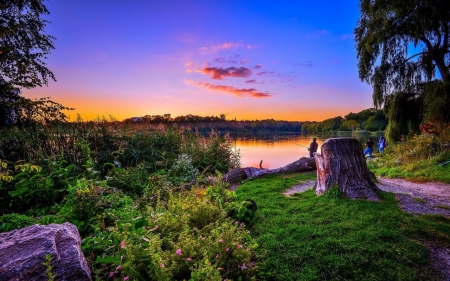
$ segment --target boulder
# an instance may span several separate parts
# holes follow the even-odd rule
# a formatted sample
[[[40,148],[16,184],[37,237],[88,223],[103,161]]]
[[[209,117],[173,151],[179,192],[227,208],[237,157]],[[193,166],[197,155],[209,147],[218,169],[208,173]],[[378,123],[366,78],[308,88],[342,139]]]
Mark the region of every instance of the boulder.
[[[52,255],[51,265],[53,266],[52,273],[56,276],[55,280],[76,280],[78,281],[91,280],[91,274],[84,256],[80,248],[81,242],[80,236],[76,226],[67,222],[63,224],[35,225],[5,233],[0,233],[0,280],[5,280],[16,281],[14,280],[41,281],[48,280],[46,273],[47,268],[43,264],[46,259],[46,255]]]

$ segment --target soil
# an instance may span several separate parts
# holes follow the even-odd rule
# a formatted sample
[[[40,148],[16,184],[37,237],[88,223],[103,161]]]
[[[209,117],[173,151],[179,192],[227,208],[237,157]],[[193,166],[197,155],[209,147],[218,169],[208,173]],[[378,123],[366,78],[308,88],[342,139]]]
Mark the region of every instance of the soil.
[[[376,184],[382,191],[395,193],[399,202],[399,206],[406,212],[417,215],[426,214],[438,214],[450,217],[450,184],[439,183],[435,182],[421,183],[415,183],[400,179],[389,179],[379,177]],[[444,280],[450,281],[450,248],[435,244],[431,242],[427,242],[423,244],[430,249],[430,258],[434,267],[444,275]],[[289,196],[292,194],[306,191],[313,188],[315,181],[308,181],[302,184],[294,186],[284,192],[284,195]]]

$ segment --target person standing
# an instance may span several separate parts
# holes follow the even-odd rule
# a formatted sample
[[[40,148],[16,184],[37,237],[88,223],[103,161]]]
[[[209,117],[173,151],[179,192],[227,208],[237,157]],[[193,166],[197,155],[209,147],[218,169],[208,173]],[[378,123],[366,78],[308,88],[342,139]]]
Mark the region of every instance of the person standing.
[[[364,158],[368,152],[369,155],[369,158],[372,159],[373,157],[372,158],[373,149],[374,141],[373,143],[372,138],[369,138],[367,142],[365,143],[366,149],[364,151]]]
[[[380,138],[378,142],[379,153],[380,152],[381,154],[387,145],[385,140],[383,136],[380,136]]]
[[[318,143],[316,142],[316,138],[313,138],[313,140],[308,149],[309,153],[310,153],[310,157],[314,157],[313,154],[315,152],[317,152],[318,147]]]

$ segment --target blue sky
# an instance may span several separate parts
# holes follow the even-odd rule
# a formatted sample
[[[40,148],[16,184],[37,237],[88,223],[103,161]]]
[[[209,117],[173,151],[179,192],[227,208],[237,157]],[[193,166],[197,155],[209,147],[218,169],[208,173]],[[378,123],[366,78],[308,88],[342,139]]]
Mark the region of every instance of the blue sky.
[[[47,32],[56,37],[54,50],[47,59],[47,65],[55,74],[58,82],[50,82],[48,87],[24,90],[24,95],[33,98],[47,96],[67,106],[76,108],[75,112],[88,119],[110,114],[120,120],[128,117],[171,113],[173,117],[188,114],[205,116],[225,114],[228,119],[238,119],[321,120],[372,107],[372,88],[358,79],[356,54],[353,33],[359,14],[358,1],[106,1],[69,1],[51,0],[45,2],[50,12]]]

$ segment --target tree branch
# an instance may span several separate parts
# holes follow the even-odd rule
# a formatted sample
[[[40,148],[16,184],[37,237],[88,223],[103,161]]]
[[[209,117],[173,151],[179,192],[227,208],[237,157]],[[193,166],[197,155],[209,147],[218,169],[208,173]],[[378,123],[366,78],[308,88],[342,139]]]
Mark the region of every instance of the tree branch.
[[[443,49],[446,50],[447,50],[448,46],[449,32],[449,27],[445,22],[444,25],[444,38]]]
[[[420,55],[421,55],[429,52],[422,52],[417,54],[416,54],[404,60],[403,63],[404,63],[417,56]]]
[[[430,51],[431,52],[433,52],[433,47],[430,41],[424,36],[423,36],[419,38],[421,39],[420,40],[425,43],[427,47]]]

